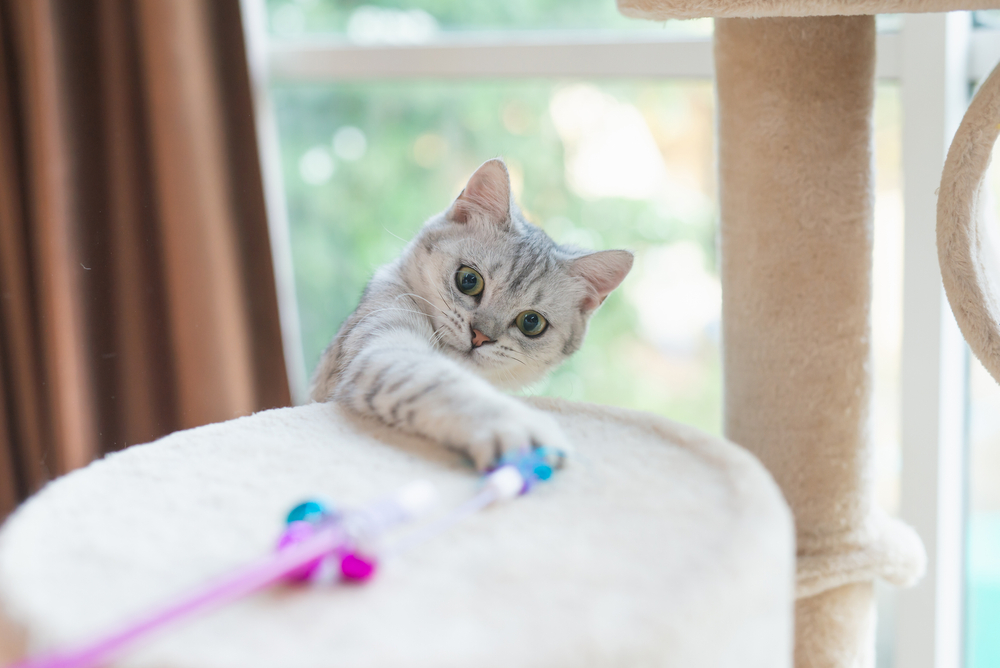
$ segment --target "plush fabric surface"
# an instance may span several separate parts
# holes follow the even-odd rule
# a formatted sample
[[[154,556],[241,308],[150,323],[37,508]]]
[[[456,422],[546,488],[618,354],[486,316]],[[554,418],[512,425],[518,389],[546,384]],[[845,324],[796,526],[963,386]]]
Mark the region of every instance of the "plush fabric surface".
[[[717,19],[714,34],[718,93],[725,414],[727,437],[753,451],[774,475],[796,518],[799,596],[819,598],[798,608],[796,664],[800,666],[848,666],[871,656],[870,633],[851,625],[871,622],[871,581],[880,576],[900,585],[911,584],[924,573],[925,554],[913,529],[879,514],[872,506],[869,412],[871,398],[870,325],[873,196],[871,116],[874,91],[875,25],[873,16],[799,18]],[[838,626],[807,623],[803,610],[813,619],[856,619]],[[828,591],[856,583],[851,595],[823,595]],[[854,657],[849,661],[827,662],[829,656]],[[817,628],[826,628],[821,638],[812,637]]]
[[[873,587],[873,582],[854,582],[854,583],[830,589],[811,597],[799,599],[796,605],[796,632],[795,665],[811,668],[875,668],[875,638],[876,622]]]
[[[946,293],[958,324],[971,349],[995,380],[1000,383],[1000,242],[995,218],[990,210],[993,201],[980,201],[980,191],[1000,128],[1000,66],[985,81],[971,103],[949,149],[939,191],[937,230],[938,253]]]
[[[273,590],[171,630],[114,665],[139,668],[479,667],[790,666],[792,649],[793,547],[791,517],[772,479],[752,456],[730,444],[652,415],[539,399],[533,403],[553,412],[579,450],[569,467],[534,494],[475,516],[416,551],[384,564],[380,576],[368,586]],[[362,503],[420,476],[435,482],[450,505],[476,489],[476,477],[450,452],[346,416],[331,404],[270,411],[184,432],[110,456],[49,485],[14,514],[0,532],[0,600],[11,631],[21,630],[34,650],[84,638],[270,550],[287,509],[305,497],[322,493],[344,505]]]
[[[912,13],[999,8],[1000,0],[617,0],[619,10],[626,16],[656,20],[716,17],[746,18],[869,15],[884,13]]]

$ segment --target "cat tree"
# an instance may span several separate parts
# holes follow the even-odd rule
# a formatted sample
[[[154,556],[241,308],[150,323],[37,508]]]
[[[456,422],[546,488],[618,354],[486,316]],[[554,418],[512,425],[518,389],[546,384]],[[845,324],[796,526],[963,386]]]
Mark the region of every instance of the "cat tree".
[[[894,580],[922,569],[922,548],[913,531],[883,516],[871,504],[871,458],[868,428],[871,380],[869,362],[873,196],[872,139],[875,51],[875,13],[944,11],[998,6],[991,0],[748,0],[617,0],[625,15],[653,19],[714,17],[718,109],[724,345],[725,426],[727,437],[753,451],[774,475],[795,515],[797,544],[796,664],[802,667],[867,665],[873,636],[873,582],[876,576]],[[976,197],[997,131],[999,78],[996,72],[971,107],[950,152],[940,193],[938,243],[946,291],[963,333],[985,366],[1000,380],[1000,306],[988,231],[977,228]]]
[[[859,668],[872,665],[874,578],[905,586],[921,575],[924,554],[915,533],[871,508],[867,422],[872,201],[871,132],[875,32],[873,16],[817,16],[970,8],[981,3],[675,0],[619,0],[624,13],[651,18],[718,16],[716,28],[727,436],[757,455],[686,427],[641,413],[548,400],[534,401],[557,418],[580,450],[572,465],[543,491],[474,520],[392,567],[366,588],[271,592],[189,624],[114,664],[133,667],[494,666],[718,666],[784,668],[794,661],[797,666]],[[320,490],[344,502],[362,502],[416,476],[430,477],[450,495],[469,491],[474,480],[453,454],[358,420],[327,404],[269,411],[172,435],[153,444],[134,447],[53,482],[18,509],[0,532],[0,661],[86,637],[212,575],[250,560],[269,549],[288,505]],[[1000,293],[990,231],[979,227],[977,195],[1000,125],[1000,72],[994,72],[973,101],[950,150],[940,191],[938,241],[945,287],[963,333],[988,370],[1000,380]]]

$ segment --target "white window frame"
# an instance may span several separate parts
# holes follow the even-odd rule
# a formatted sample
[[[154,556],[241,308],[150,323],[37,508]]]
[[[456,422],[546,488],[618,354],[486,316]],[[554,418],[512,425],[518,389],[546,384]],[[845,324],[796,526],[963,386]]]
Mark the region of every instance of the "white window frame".
[[[900,45],[904,210],[903,339],[901,352],[902,454],[900,516],[920,533],[928,553],[927,575],[917,587],[900,593],[896,622],[895,665],[900,666],[959,668],[965,665],[966,554],[968,438],[967,427],[969,353],[944,294],[936,247],[937,192],[948,147],[968,105],[972,83],[982,80],[1000,57],[1000,41],[995,30],[972,30],[972,17],[968,12],[905,16]]]
[[[968,103],[971,82],[982,80],[1000,59],[1000,29],[972,29],[970,12],[905,15],[899,32],[878,34],[876,76],[901,83],[904,210],[903,336],[901,358],[901,425],[902,455],[900,516],[918,530],[928,550],[928,576],[916,587],[900,594],[895,630],[895,665],[910,668],[958,668],[963,665],[966,461],[967,352],[944,296],[936,252],[936,194],[947,148]],[[289,380],[297,403],[305,401],[306,378],[301,344],[276,125],[268,91],[269,81],[334,81],[396,79],[554,78],[558,77],[609,78],[715,79],[711,37],[696,38],[649,32],[549,31],[527,32],[456,33],[429,44],[400,46],[362,46],[340,41],[269,42],[263,0],[241,0],[254,89],[259,139]]]

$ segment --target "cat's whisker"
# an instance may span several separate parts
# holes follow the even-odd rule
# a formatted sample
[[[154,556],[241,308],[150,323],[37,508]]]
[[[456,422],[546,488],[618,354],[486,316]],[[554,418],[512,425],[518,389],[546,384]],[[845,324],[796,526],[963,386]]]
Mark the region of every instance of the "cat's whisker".
[[[496,355],[515,361],[523,365],[526,365],[526,362],[522,360],[502,352],[496,351]]]
[[[449,332],[455,336],[460,340],[465,336],[464,332],[460,331],[456,327],[446,320],[443,325],[447,330]],[[444,336],[445,330],[442,330],[442,337]]]
[[[458,314],[453,311],[442,311],[447,317],[451,322],[454,325],[460,330],[464,330],[466,324]]]
[[[383,307],[385,308],[376,309],[366,314],[355,323],[355,326],[359,325],[373,315],[386,311],[397,311],[411,313],[422,316],[426,316],[422,312],[410,309],[406,309],[397,307]]]
[[[410,313],[422,316],[425,316],[422,312],[411,309],[408,309],[396,307],[382,307],[384,308],[376,309],[366,314],[358,321],[358,325],[364,320],[378,313],[388,311],[396,311]]]
[[[459,325],[455,320],[452,314],[445,312],[446,317],[443,323],[443,325],[449,328],[449,330],[460,335],[462,334],[462,330]]]
[[[446,309],[439,309],[443,314],[447,316],[451,319],[453,317],[452,306],[445,297],[440,288],[441,287],[435,287],[435,291],[436,291],[441,301],[441,303],[445,305]]]
[[[499,346],[500,350],[505,354],[516,360],[524,362],[526,359],[525,355],[522,359],[521,354],[508,347],[504,346]]]
[[[447,307],[451,308],[451,307],[448,300],[446,299],[439,286],[435,288],[442,303],[446,305]]]
[[[504,370],[508,379],[510,386],[517,386],[522,384],[520,380],[516,377],[513,371],[505,368]]]
[[[504,376],[512,383],[516,380],[514,375],[512,371],[505,367],[501,367],[500,369]]]
[[[390,230],[384,225],[382,225],[383,228],[387,233],[403,242],[404,244],[408,243],[407,241],[398,235],[394,233]]]
[[[438,329],[440,330],[435,330],[435,332],[431,339],[431,345],[436,348],[440,347],[441,341],[443,337],[448,331],[444,329]]]
[[[397,300],[403,297],[410,296],[422,300],[434,308],[443,313],[446,312],[435,304],[429,300],[421,296],[414,293],[402,293],[396,297]]]

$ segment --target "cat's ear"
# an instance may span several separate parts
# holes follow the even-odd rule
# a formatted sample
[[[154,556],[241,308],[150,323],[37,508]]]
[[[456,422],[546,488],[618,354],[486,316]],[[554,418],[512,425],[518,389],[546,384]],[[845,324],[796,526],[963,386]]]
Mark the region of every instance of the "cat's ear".
[[[511,207],[510,182],[507,168],[501,159],[493,159],[484,163],[470,178],[465,188],[448,211],[447,217],[455,222],[466,223],[476,217],[480,217],[494,224],[504,224],[509,220]]]
[[[633,264],[634,257],[631,252],[622,250],[609,250],[592,253],[576,259],[570,263],[570,273],[585,280],[589,289],[580,306],[582,311],[587,312],[596,309],[614,289],[618,287],[630,270]]]

